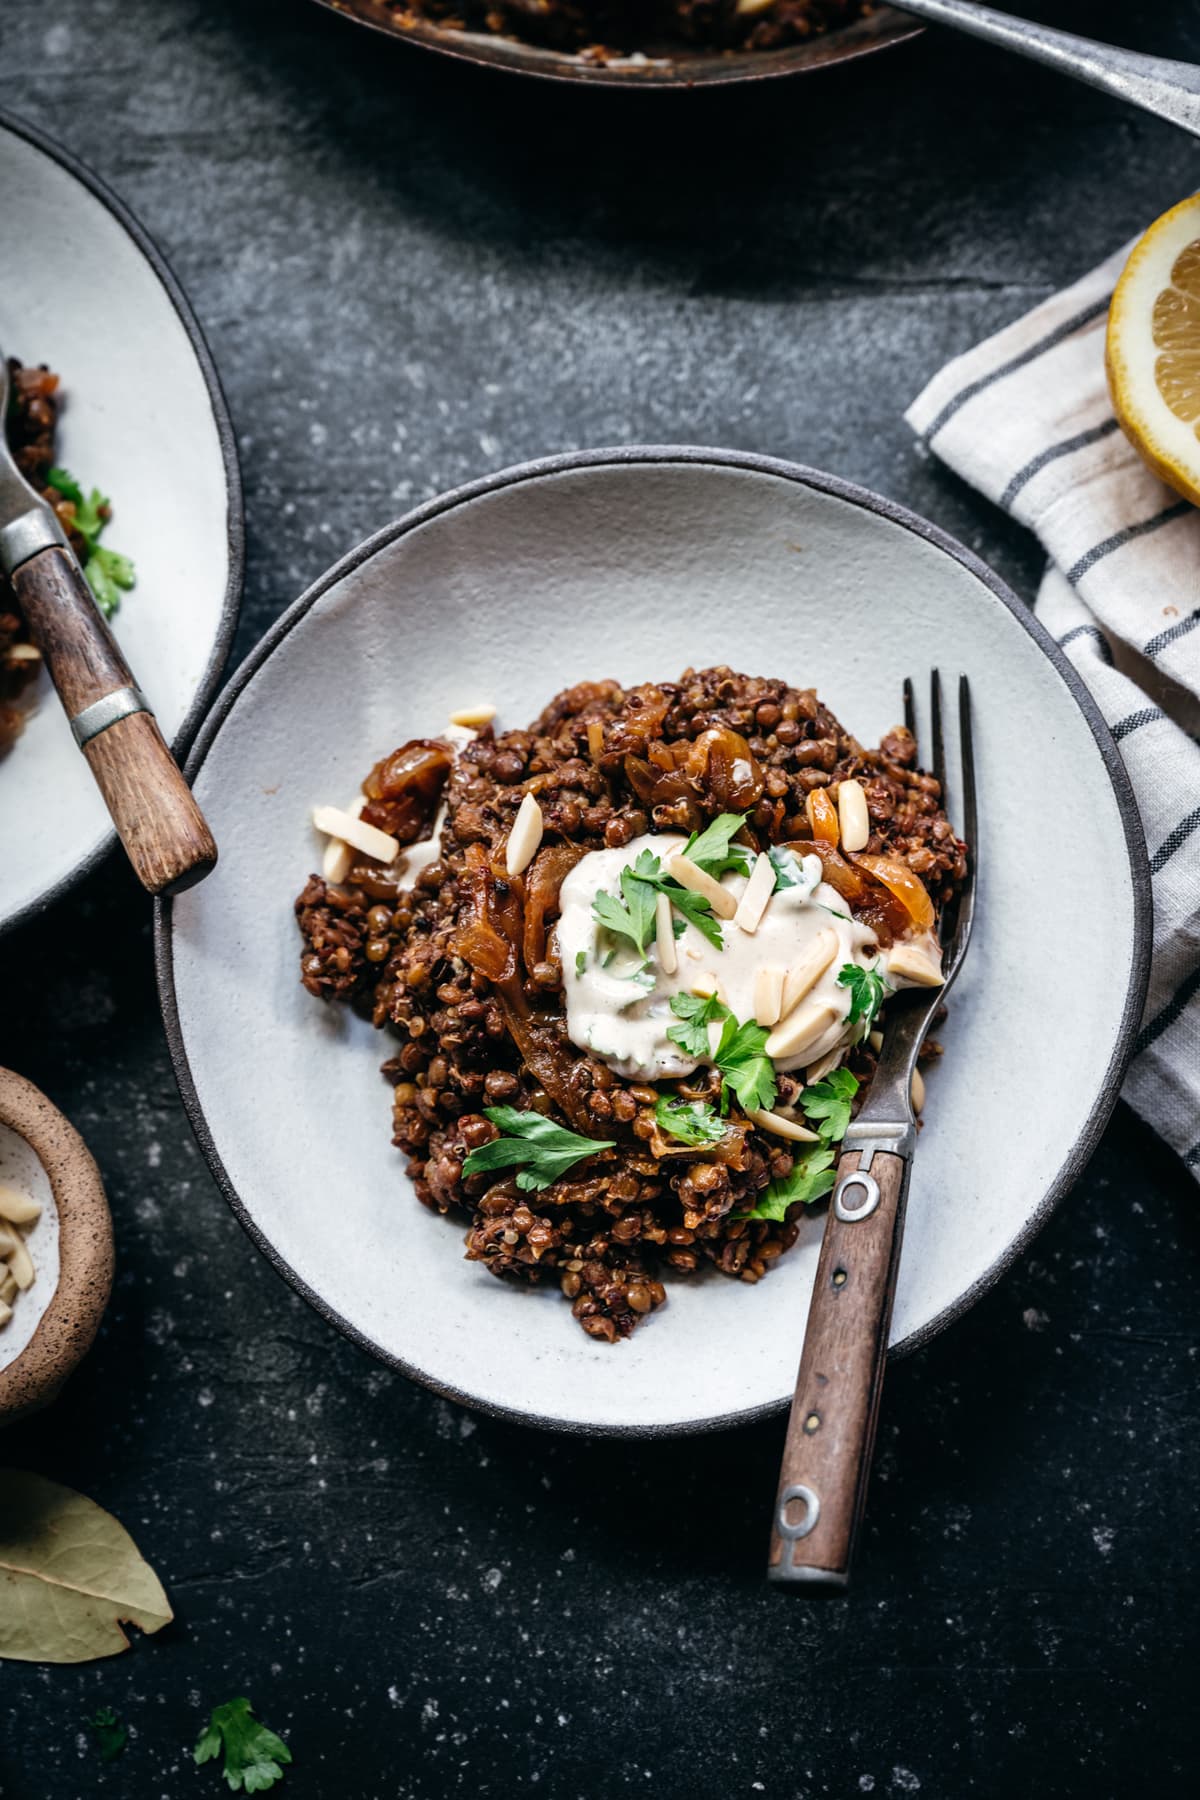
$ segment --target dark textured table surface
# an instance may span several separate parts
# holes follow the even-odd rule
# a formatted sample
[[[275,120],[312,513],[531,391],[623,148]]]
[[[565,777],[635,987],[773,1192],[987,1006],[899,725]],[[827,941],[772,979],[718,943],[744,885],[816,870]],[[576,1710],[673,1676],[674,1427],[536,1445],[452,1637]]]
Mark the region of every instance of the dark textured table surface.
[[[847,1599],[814,1605],[763,1586],[764,1534],[782,1428],[653,1445],[562,1440],[471,1416],[376,1366],[325,1326],[257,1256],[219,1197],[182,1116],[164,1046],[151,969],[149,918],[124,867],[112,862],[49,916],[0,945],[0,1061],[37,1081],[83,1130],[101,1163],[117,1224],[119,1276],[101,1339],[56,1408],[0,1439],[0,1457],[73,1483],[118,1513],[169,1586],[177,1621],[117,1660],[70,1669],[4,1664],[0,1684],[0,1792],[17,1800],[225,1792],[189,1751],[209,1706],[244,1691],[294,1749],[283,1793],[358,1800],[469,1794],[732,1796],[1168,1796],[1185,1791],[1197,1647],[1186,1585],[1195,1490],[1196,1188],[1122,1108],[1088,1171],[1026,1259],[938,1343],[892,1369],[857,1583]],[[298,0],[4,0],[0,23],[6,101],[91,163],[139,213],[186,285],[223,372],[247,486],[248,578],[236,655],[336,556],[412,503],[466,478],[552,449],[639,440],[753,447],[836,470],[909,502],[973,545],[1029,596],[1040,571],[1037,548],[914,448],[900,414],[939,363],[1063,285],[1197,184],[1195,144],[1103,98],[964,43],[929,38],[861,68],[748,93],[627,97],[517,86],[375,40]],[[1196,6],[1059,3],[1042,14],[1177,55],[1200,57]],[[100,1768],[81,1725],[99,1703],[113,1704],[133,1733],[123,1758]]]

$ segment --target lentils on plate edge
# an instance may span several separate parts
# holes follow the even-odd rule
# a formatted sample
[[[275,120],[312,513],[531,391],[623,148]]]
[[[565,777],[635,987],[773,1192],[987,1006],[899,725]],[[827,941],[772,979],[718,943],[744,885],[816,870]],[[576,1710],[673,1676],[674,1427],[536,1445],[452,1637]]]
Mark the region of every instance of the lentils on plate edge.
[[[615,1342],[666,1299],[662,1277],[707,1267],[754,1284],[797,1238],[795,1219],[743,1219],[763,1190],[792,1171],[793,1151],[733,1112],[720,1142],[696,1148],[663,1135],[654,1113],[661,1091],[717,1107],[721,1076],[711,1067],[660,1087],[624,1078],[567,1039],[562,980],[552,929],[560,883],[587,850],[621,847],[646,831],[697,831],[721,812],[744,812],[754,848],[812,838],[805,803],[808,792],[855,777],[865,789],[871,829],[868,851],[902,858],[941,905],[965,874],[965,849],[943,814],[937,781],[916,767],[916,745],[902,726],[870,752],[845,731],[813,692],[719,667],[625,690],[613,681],[584,682],[558,695],[528,729],[494,733],[488,725],[457,754],[441,740],[415,740],[375,766],[365,781],[362,821],[410,845],[427,836],[443,801],[441,855],[403,890],[403,854],[391,868],[359,856],[340,885],[312,875],[295,905],[302,937],[301,980],[311,994],[350,1003],[401,1041],[384,1070],[394,1084],[394,1133],[421,1202],[443,1214],[458,1208],[469,1218],[467,1257],[512,1280],[557,1283],[589,1336]],[[522,1193],[509,1170],[463,1177],[467,1156],[500,1135],[483,1110],[498,1105],[547,1114],[585,1137],[615,1141],[542,1192]],[[836,855],[825,874],[887,943],[896,924],[893,897]],[[545,822],[540,849],[523,876],[506,875],[505,843],[525,792],[535,792]],[[865,1043],[852,1051],[847,1065],[865,1083],[875,1064]],[[779,1106],[796,1100],[801,1078],[779,1074]]]

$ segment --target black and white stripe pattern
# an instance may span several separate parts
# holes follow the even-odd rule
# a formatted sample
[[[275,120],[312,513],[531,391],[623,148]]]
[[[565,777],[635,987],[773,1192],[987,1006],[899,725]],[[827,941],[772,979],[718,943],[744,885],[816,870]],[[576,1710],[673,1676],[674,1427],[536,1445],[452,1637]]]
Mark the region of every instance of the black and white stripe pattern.
[[[1040,618],[1088,683],[1121,749],[1142,814],[1151,866],[1155,912],[1154,960],[1149,998],[1124,1093],[1129,1102],[1162,1133],[1200,1180],[1200,513],[1161,484],[1129,446],[1112,414],[1104,375],[1103,344],[1109,296],[1127,254],[1124,249],[1081,282],[946,367],[915,402],[907,417],[915,432],[957,473],[1036,532],[1052,559],[1035,605]]]

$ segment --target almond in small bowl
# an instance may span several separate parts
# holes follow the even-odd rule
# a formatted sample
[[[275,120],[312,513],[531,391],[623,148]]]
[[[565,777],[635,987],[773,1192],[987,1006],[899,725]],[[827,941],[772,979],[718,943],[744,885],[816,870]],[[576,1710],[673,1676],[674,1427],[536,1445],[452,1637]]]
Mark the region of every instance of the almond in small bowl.
[[[113,1261],[111,1219],[98,1169],[81,1137],[44,1094],[18,1074],[0,1068],[0,1426],[49,1404],[91,1345],[111,1292]]]

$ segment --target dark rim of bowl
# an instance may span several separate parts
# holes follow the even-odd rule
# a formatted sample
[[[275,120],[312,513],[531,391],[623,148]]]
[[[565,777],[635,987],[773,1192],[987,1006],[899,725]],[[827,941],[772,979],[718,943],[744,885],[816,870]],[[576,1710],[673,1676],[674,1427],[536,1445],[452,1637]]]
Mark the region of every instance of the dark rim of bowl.
[[[180,759],[190,744],[217,689],[238,621],[244,574],[244,523],[241,479],[234,432],[216,366],[200,326],[180,284],[164,256],[127,206],[88,166],[28,122],[0,108],[0,129],[22,139],[57,163],[109,211],[150,264],[180,319],[204,378],[224,464],[227,505],[226,530],[229,565],[219,627],[198,686],[183,721],[171,742],[172,752]],[[0,921],[0,937],[44,913],[103,862],[117,843],[115,831],[111,831],[68,873],[34,899]]]
[[[445,513],[506,488],[568,472],[632,465],[696,465],[745,471],[779,477],[862,508],[906,530],[960,563],[1012,615],[1052,664],[1086,719],[1113,788],[1123,825],[1135,911],[1130,975],[1122,1018],[1103,1081],[1084,1126],[1031,1218],[991,1265],[958,1299],[891,1350],[904,1355],[928,1343],[987,1292],[1027,1248],[1086,1165],[1114,1108],[1144,1008],[1152,943],[1152,907],[1149,866],[1140,816],[1124,764],[1093,697],[1066,656],[1031,611],[981,559],[940,528],[897,503],[848,480],[765,455],[699,447],[631,446],[555,455],[498,472],[433,499],[371,536],[339,561],[289,607],[253,649],[225,687],[197,738],[184,772],[194,782],[230,710],[274,652],[326,592],[371,559],[381,549]],[[181,1030],[173,970],[170,899],[155,901],[155,960],[160,1002],[175,1075],[189,1121],[223,1195],[257,1247],[302,1297],[357,1346],[438,1394],[489,1415],[522,1424],[587,1436],[662,1437],[723,1430],[782,1412],[790,1397],[710,1418],[649,1426],[599,1425],[535,1414],[488,1403],[450,1386],[381,1347],[308,1286],[261,1231],[227,1175],[198,1097]]]
[[[365,0],[316,0],[317,4],[356,25],[420,49],[502,73],[587,88],[660,91],[717,87],[816,72],[854,62],[923,35],[924,25],[885,6],[879,12],[796,45],[773,51],[682,52],[665,67],[666,58],[637,65],[626,59],[609,64],[588,64],[573,54],[537,46],[514,37],[448,29],[433,23],[402,25]]]

